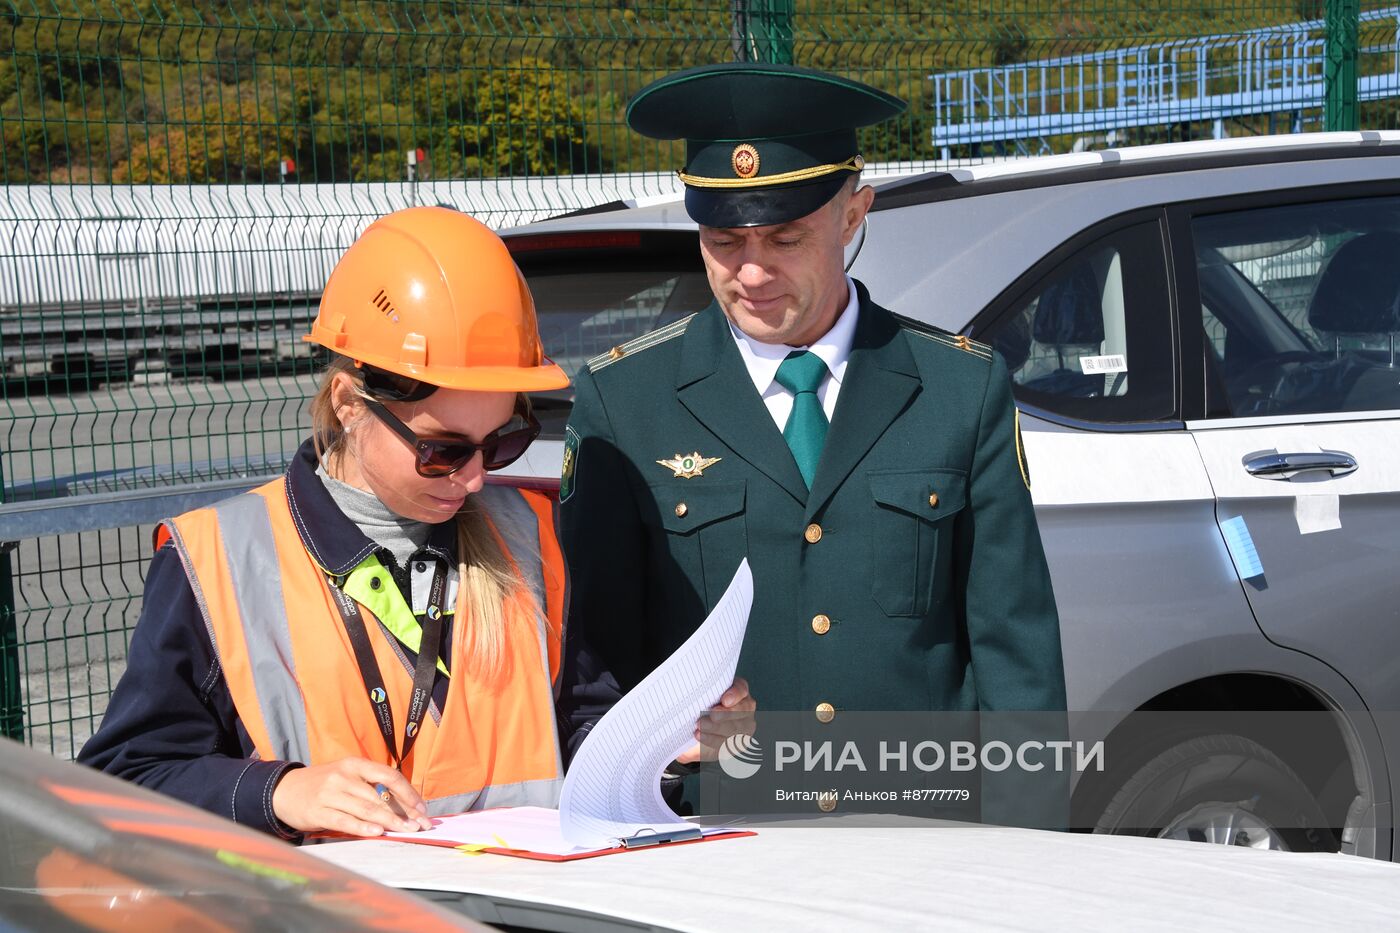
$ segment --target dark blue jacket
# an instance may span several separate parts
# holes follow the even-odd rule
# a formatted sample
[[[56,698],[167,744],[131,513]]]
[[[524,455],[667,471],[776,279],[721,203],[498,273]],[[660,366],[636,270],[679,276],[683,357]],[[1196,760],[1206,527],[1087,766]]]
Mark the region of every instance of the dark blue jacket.
[[[300,835],[273,816],[271,794],[283,774],[302,763],[254,759],[254,744],[239,718],[179,555],[169,543],[156,552],[146,578],[142,612],[130,644],[127,667],[115,689],[101,726],[79,753],[79,761],[263,831],[294,840]],[[309,440],[299,449],[287,471],[288,496],[303,519],[299,528],[332,573],[348,573],[375,546],[339,509],[316,473],[316,458]],[[581,642],[566,634],[559,711],[561,742],[569,757],[593,723],[620,695],[615,682]],[[453,560],[456,534],[450,522],[435,527],[427,544],[409,562],[423,556]],[[378,549],[379,560],[392,569],[400,589],[407,590],[408,569],[398,567],[387,550]],[[440,709],[445,700],[447,680],[440,673],[434,692]],[[443,633],[444,645],[451,645],[450,620]],[[368,702],[361,714],[372,716]]]

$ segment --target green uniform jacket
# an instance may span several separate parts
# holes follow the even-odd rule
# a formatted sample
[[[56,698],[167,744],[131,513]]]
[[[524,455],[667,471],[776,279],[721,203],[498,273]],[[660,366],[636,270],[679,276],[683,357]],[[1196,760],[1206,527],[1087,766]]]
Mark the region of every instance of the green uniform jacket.
[[[739,665],[762,709],[810,711],[822,703],[853,710],[1064,710],[1065,698],[1057,613],[1023,467],[1005,363],[987,347],[902,318],[874,304],[858,282],[860,307],[853,345],[813,487],[808,492],[786,443],[752,383],[718,305],[595,358],[578,377],[564,466],[562,534],[573,587],[569,626],[587,637],[626,690],[632,687],[698,628],[746,556],[755,580],[755,600]],[[690,479],[656,462],[694,453],[718,460]]]

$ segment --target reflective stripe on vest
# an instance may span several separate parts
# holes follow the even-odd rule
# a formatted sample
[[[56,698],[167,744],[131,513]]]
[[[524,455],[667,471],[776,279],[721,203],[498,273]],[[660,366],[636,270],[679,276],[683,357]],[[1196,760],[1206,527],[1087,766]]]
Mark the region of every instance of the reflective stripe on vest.
[[[371,713],[363,682],[324,575],[301,542],[282,479],[255,490],[175,519],[169,525],[239,714],[260,758],[319,764],[354,755],[390,764],[389,753]],[[507,602],[511,636],[504,645],[505,673],[489,680],[464,668],[465,636],[469,622],[458,613],[450,649],[454,667],[442,716],[427,718],[403,770],[436,815],[495,806],[556,805],[563,771],[555,724],[553,683],[558,677],[565,596],[563,564],[554,531],[552,502],[542,494],[490,485],[477,494],[522,580],[522,591]],[[377,661],[392,699],[396,732],[401,737],[412,672],[405,655],[368,610],[364,611]]]

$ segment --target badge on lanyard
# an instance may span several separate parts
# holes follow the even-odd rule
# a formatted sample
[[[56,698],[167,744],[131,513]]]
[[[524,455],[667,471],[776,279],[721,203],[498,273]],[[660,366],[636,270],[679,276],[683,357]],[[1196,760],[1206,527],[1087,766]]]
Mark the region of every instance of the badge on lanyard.
[[[359,605],[345,592],[337,579],[332,577],[329,581],[335,604],[341,613],[374,714],[394,765],[400,771],[413,746],[428,708],[436,671],[437,656],[442,637],[444,600],[447,576],[444,561],[436,560],[414,673],[403,742],[401,750],[395,734],[391,705]]]

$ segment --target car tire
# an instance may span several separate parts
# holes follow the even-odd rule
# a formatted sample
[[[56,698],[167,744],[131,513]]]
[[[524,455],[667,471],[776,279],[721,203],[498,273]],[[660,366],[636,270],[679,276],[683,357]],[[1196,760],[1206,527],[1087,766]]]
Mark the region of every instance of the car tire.
[[[1337,851],[1338,844],[1315,797],[1294,771],[1273,752],[1249,738],[1231,734],[1213,734],[1184,739],[1147,761],[1116,792],[1094,826],[1094,833],[1149,836],[1297,851]]]

